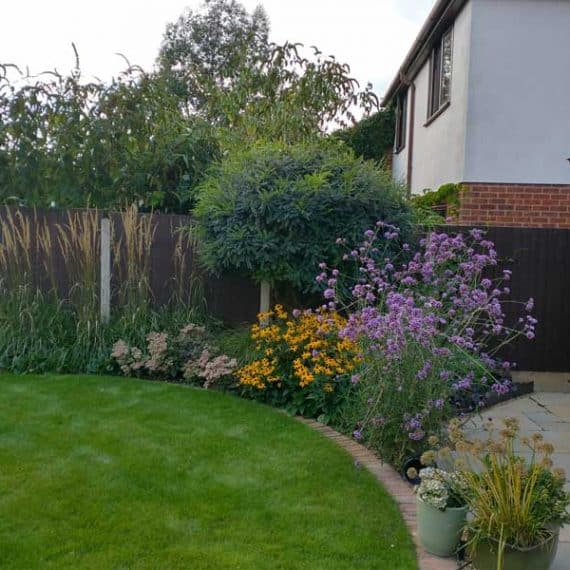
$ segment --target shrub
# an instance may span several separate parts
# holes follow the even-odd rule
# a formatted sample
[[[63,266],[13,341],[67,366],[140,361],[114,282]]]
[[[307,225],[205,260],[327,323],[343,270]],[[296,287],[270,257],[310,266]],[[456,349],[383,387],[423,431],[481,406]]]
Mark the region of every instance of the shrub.
[[[106,208],[135,203],[144,208],[185,213],[194,205],[194,191],[210,163],[220,157],[217,134],[210,126],[196,116],[189,116],[164,79],[154,74],[147,74],[135,66],[130,66],[108,84],[98,80],[85,81],[78,66],[65,76],[54,73],[41,74],[34,79],[24,77],[13,79],[5,73],[5,66],[0,65],[0,201],[35,206],[84,207],[88,205]]]
[[[212,339],[207,333],[205,327],[190,323],[179,330],[178,334],[172,336],[165,332],[152,332],[146,337],[147,343],[146,350],[142,350],[136,346],[131,346],[122,340],[117,341],[113,346],[111,357],[124,375],[131,376],[145,376],[156,379],[177,380],[183,379],[189,382],[202,383],[207,388],[220,379],[231,375],[237,364],[236,360],[224,355],[216,354],[216,350],[211,344]]]
[[[256,343],[257,357],[237,371],[238,384],[244,394],[278,406],[286,407],[290,412],[315,417],[323,413],[326,420],[342,400],[350,383],[351,372],[360,360],[356,345],[348,339],[339,339],[338,332],[347,322],[336,312],[327,310],[296,312],[290,317],[279,304],[271,312],[259,314],[259,323],[251,327],[251,338]]]
[[[202,260],[213,271],[231,271],[249,275],[258,280],[283,281],[306,292],[315,290],[314,275],[319,261],[336,264],[343,253],[334,240],[340,235],[355,239],[378,218],[401,225],[403,234],[407,234],[411,228],[409,207],[399,189],[392,184],[388,175],[371,163],[357,159],[347,150],[330,143],[286,147],[275,145],[260,146],[231,155],[213,172],[202,186],[196,213],[202,245]]]
[[[441,218],[457,215],[460,207],[460,199],[461,185],[453,183],[447,183],[434,190],[427,190],[421,195],[412,196],[412,203],[418,213],[429,219],[433,216],[441,216]]]
[[[345,142],[354,151],[356,155],[367,160],[374,160],[380,163],[385,161],[387,154],[391,153],[393,148],[395,133],[395,115],[393,107],[380,110],[369,117],[364,118],[354,126],[335,132],[334,136]]]
[[[514,328],[507,326],[500,300],[511,292],[502,282],[510,278],[510,271],[504,271],[501,278],[491,279],[486,274],[497,265],[497,255],[492,243],[484,239],[481,230],[471,230],[470,236],[433,233],[421,242],[421,248],[408,262],[400,264],[386,255],[387,245],[400,234],[396,228],[380,222],[376,229],[366,231],[363,244],[345,255],[346,260],[354,260],[359,267],[360,277],[344,299],[336,278],[340,270],[324,270],[316,279],[328,285],[325,295],[332,310],[341,302],[352,310],[347,324],[339,335],[360,345],[362,353],[366,356],[359,385],[353,392],[348,418],[356,427],[353,435],[358,439],[365,439],[387,459],[399,465],[406,456],[421,450],[430,435],[438,435],[449,417],[458,411],[477,409],[491,392],[504,393],[510,390],[510,382],[507,377],[511,364],[496,357],[498,351],[521,334],[532,340],[536,320],[529,314]],[[533,308],[531,299],[526,306],[527,312]]]

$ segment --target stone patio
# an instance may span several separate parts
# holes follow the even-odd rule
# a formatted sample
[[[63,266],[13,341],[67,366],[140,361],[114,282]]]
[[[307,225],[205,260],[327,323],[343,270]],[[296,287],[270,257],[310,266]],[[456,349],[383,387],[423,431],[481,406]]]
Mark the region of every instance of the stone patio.
[[[515,417],[519,419],[522,435],[530,435],[535,432],[539,432],[544,436],[544,440],[552,443],[556,451],[553,457],[554,465],[566,470],[566,487],[570,492],[570,393],[534,393],[529,395],[497,405],[487,410],[479,417],[470,420],[465,426],[475,436],[482,431],[482,423],[488,418],[498,419],[508,417]],[[559,551],[552,570],[570,570],[570,527],[568,526],[561,531]]]

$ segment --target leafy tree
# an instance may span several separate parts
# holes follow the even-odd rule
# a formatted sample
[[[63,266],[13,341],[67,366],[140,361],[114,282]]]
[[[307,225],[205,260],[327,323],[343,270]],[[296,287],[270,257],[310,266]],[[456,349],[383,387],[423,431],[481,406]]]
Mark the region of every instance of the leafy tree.
[[[340,262],[343,250],[335,241],[340,236],[359,243],[363,233],[380,219],[400,226],[404,237],[409,234],[411,223],[409,206],[399,189],[392,184],[389,175],[370,162],[355,158],[349,150],[331,142],[322,142],[287,146],[275,144],[257,146],[251,149],[233,153],[215,168],[201,186],[201,192],[195,212],[202,244],[202,259],[211,270],[237,272],[262,280],[287,283],[305,292],[316,290],[315,277],[321,261],[334,265]]]
[[[174,91],[183,95],[189,107],[222,128],[227,144],[242,147],[245,141],[261,140],[295,143],[326,134],[335,126],[345,127],[354,122],[353,110],[360,106],[366,114],[377,107],[378,102],[369,85],[362,89],[350,73],[350,67],[331,56],[325,57],[314,45],[310,51],[301,45],[289,42],[279,45],[268,42],[269,25],[266,15],[259,7],[251,15],[235,0],[207,0],[200,11],[187,11],[177,22],[168,25],[158,60],[161,73],[168,78]]]
[[[324,57],[316,47],[312,46],[312,56],[308,55],[302,45],[287,43],[280,46],[272,44],[269,58],[258,67],[243,70],[231,91],[221,94],[215,90],[210,93],[209,105],[213,115],[223,117],[229,130],[238,140],[263,140],[294,144],[328,134],[332,127],[346,127],[354,122],[354,109],[360,107],[366,115],[377,106],[377,99],[368,84],[363,90],[357,81],[350,76],[350,66],[337,61],[333,55]]]
[[[176,98],[161,78],[131,67],[108,85],[98,81],[83,82],[78,64],[69,75],[43,74],[34,80],[27,78],[12,80],[8,75],[6,65],[0,68],[0,202],[13,201],[28,205],[86,206],[110,207],[136,202],[141,207],[152,207],[170,211],[186,211],[192,205],[194,188],[203,176],[206,169],[219,153],[216,139],[209,126],[198,119],[185,116]]]
[[[177,93],[187,100],[188,104],[194,109],[201,110],[208,106],[209,91],[214,87],[221,92],[226,92],[232,89],[242,70],[257,66],[262,61],[266,61],[270,52],[268,36],[269,32],[269,21],[262,7],[258,6],[251,14],[236,0],[205,0],[199,10],[188,9],[174,22],[167,25],[157,61],[161,73],[169,77]]]

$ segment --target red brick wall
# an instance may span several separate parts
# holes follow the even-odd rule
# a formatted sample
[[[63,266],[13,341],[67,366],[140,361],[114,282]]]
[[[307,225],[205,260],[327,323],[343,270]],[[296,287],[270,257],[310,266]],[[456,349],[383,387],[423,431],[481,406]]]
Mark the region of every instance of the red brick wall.
[[[460,206],[458,215],[453,223],[466,224],[476,224],[494,226],[560,228],[570,228],[570,185],[491,184],[481,183],[463,183],[460,198]]]

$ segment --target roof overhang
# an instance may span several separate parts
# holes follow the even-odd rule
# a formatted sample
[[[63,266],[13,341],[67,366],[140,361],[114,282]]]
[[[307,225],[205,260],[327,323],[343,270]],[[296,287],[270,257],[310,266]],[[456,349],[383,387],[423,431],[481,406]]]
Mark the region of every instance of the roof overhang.
[[[381,103],[382,107],[387,107],[401,89],[410,83],[430,56],[434,44],[441,35],[453,22],[468,0],[438,0],[433,8],[399,70],[397,75],[390,85]]]

